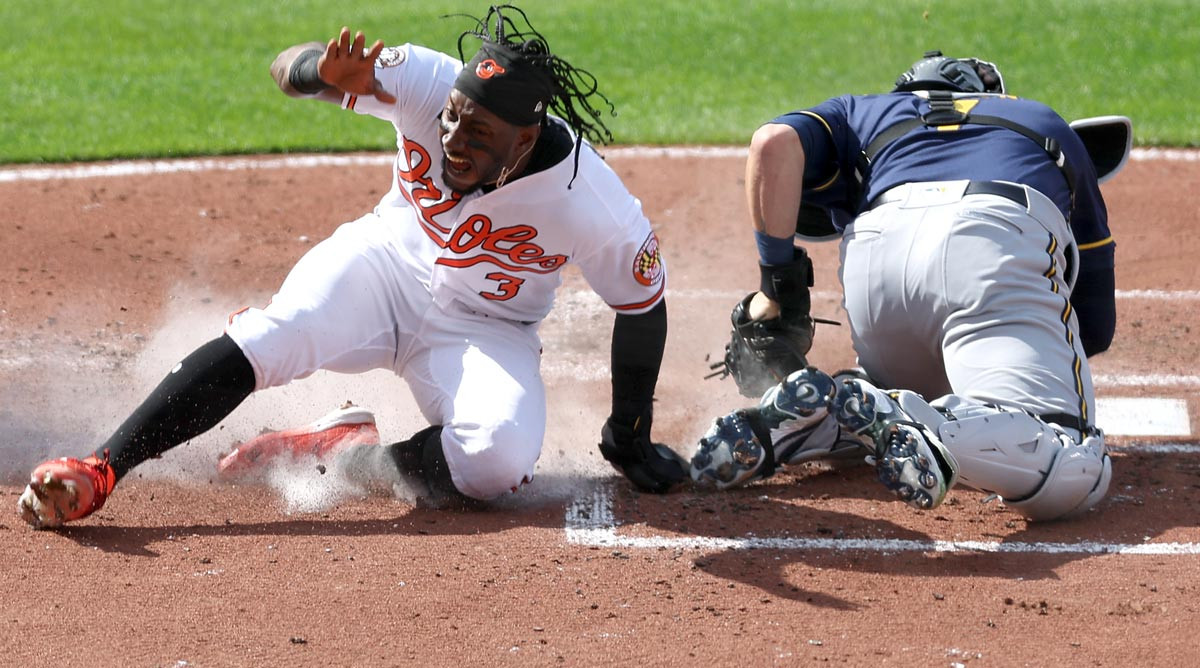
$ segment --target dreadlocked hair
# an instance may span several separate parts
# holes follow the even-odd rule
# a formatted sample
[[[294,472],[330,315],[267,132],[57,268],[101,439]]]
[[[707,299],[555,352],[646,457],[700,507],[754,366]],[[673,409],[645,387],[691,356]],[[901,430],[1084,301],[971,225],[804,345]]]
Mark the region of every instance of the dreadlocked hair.
[[[463,48],[464,41],[470,36],[500,44],[519,53],[527,62],[543,71],[554,84],[553,98],[548,103],[549,110],[561,118],[581,137],[585,137],[594,143],[605,144],[612,142],[613,136],[602,120],[602,112],[593,105],[590,98],[597,97],[606,104],[611,115],[616,116],[615,107],[607,97],[599,92],[596,78],[588,71],[574,67],[561,58],[551,53],[544,37],[532,27],[524,11],[513,5],[492,5],[483,19],[468,17],[476,21],[476,27],[461,34],[457,44],[460,60],[466,62],[467,58]],[[519,15],[525,26],[521,29],[505,12],[510,10]]]

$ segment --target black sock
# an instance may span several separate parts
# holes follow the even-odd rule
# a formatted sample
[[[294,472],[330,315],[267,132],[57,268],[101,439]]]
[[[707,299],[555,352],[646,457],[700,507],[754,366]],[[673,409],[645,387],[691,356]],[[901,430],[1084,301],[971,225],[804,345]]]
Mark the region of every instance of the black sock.
[[[118,480],[135,466],[211,429],[234,410],[254,390],[256,382],[253,368],[236,344],[226,334],[199,347],[169,373],[142,403],[95,453],[99,457],[108,449],[110,464]]]
[[[387,446],[393,460],[400,471],[423,482],[427,488],[429,500],[440,506],[451,504],[468,508],[481,507],[483,502],[464,495],[454,486],[441,442],[442,425],[434,425],[420,431],[409,439]]]

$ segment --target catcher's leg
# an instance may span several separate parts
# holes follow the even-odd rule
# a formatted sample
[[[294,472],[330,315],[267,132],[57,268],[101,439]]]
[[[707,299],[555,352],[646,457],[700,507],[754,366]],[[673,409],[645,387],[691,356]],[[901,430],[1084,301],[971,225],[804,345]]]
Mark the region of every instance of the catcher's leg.
[[[911,391],[884,392],[865,380],[851,378],[843,382],[831,405],[831,411],[840,425],[851,432],[866,437],[874,451],[873,459],[880,480],[885,486],[908,504],[918,508],[927,509],[939,505],[956,481],[958,466],[953,457],[937,436],[937,426],[947,419]]]
[[[875,440],[875,458],[881,482],[909,504],[919,508],[935,508],[956,482],[1003,497],[1007,505],[1034,520],[1063,519],[1082,513],[1103,498],[1111,479],[1111,462],[1105,451],[1102,432],[1095,430],[1078,438],[1070,431],[1045,422],[1025,412],[986,405],[949,394],[930,405],[916,393],[905,391],[884,392],[862,380],[849,380],[840,389],[831,409],[842,426]]]
[[[1000,496],[1009,507],[1033,520],[1067,519],[1082,514],[1104,498],[1111,480],[1111,460],[1106,451],[1103,432],[1095,428],[1083,434],[1075,430],[1048,423],[1025,412],[981,404],[950,395],[934,402],[955,418],[939,426],[938,433],[959,464],[959,479],[965,485]]]
[[[757,406],[737,411],[716,419],[691,458],[690,475],[697,483],[725,489],[769,477],[782,465],[825,458],[839,458],[851,454],[864,453],[860,442],[844,435],[838,424],[829,415],[829,405],[835,394],[837,383],[833,378],[811,366],[791,374],[782,382],[768,389]]]

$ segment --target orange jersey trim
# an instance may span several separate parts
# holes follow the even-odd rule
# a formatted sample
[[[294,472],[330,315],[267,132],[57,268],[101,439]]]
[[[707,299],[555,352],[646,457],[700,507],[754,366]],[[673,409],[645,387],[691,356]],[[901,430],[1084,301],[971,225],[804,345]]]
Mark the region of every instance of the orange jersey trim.
[[[655,304],[663,295],[665,288],[665,280],[653,297],[642,302],[617,305],[610,304],[610,307],[618,311],[628,311],[641,309],[649,307]]]
[[[245,306],[240,309],[229,314],[227,321],[227,327],[232,325],[234,318],[244,312],[248,311],[252,307],[248,306]]]

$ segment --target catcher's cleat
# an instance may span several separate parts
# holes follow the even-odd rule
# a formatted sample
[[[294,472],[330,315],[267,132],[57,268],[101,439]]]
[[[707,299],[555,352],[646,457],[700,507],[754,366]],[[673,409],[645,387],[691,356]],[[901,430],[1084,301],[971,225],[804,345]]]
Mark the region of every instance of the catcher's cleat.
[[[874,442],[874,454],[871,459],[876,467],[879,479],[886,487],[908,504],[919,509],[930,509],[940,504],[957,480],[957,464],[949,451],[931,429],[912,419],[892,397],[863,381],[847,379],[832,402],[831,411],[843,428],[866,437]]]
[[[108,463],[108,453],[106,449],[103,459],[92,455],[82,459],[67,457],[50,460],[36,467],[31,476],[31,480],[18,501],[18,509],[23,519],[37,529],[57,528],[63,524],[86,517],[102,507],[116,482],[115,473]]]
[[[769,477],[782,465],[822,459],[836,460],[863,454],[863,448],[858,441],[843,438],[838,425],[828,418],[830,403],[835,395],[836,384],[831,377],[815,368],[808,367],[792,373],[782,382],[768,389],[757,407],[737,411],[717,419],[701,441],[691,460],[690,475],[696,483],[721,489],[742,485]]]
[[[725,489],[746,484],[754,480],[764,478],[774,472],[774,454],[769,444],[765,447],[750,425],[749,411],[739,411],[716,419],[701,441],[690,461],[690,476],[694,482],[701,486]]]
[[[785,381],[769,389],[763,396],[758,409],[763,418],[764,426],[770,430],[770,437],[778,463],[785,465],[821,460],[836,462],[861,458],[867,452],[859,441],[844,434],[835,421],[827,419],[830,406],[836,394],[838,383],[834,378],[814,367],[809,367],[790,373]]]
[[[380,445],[380,439],[373,414],[369,410],[349,404],[306,426],[285,430],[264,433],[245,443],[241,444],[220,460],[217,467],[219,476],[228,479],[244,476],[265,469],[269,464],[285,454],[293,461],[308,457],[321,461],[328,461],[341,452],[358,445]]]

